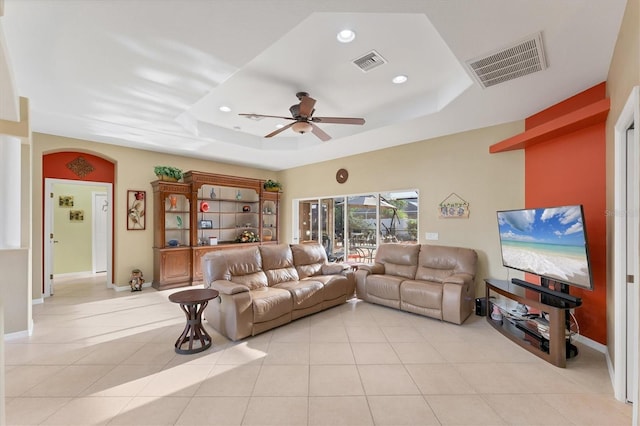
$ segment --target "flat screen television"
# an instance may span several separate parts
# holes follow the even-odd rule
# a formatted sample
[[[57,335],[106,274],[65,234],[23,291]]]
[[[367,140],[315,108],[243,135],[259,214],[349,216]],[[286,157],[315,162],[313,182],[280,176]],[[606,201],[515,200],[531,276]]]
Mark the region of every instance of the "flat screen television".
[[[497,211],[502,260],[505,267],[530,273],[542,277],[544,286],[549,281],[560,284],[564,292],[569,292],[563,285],[568,285],[589,290],[593,290],[593,284],[583,209],[581,204],[555,207],[536,208],[502,211]]]

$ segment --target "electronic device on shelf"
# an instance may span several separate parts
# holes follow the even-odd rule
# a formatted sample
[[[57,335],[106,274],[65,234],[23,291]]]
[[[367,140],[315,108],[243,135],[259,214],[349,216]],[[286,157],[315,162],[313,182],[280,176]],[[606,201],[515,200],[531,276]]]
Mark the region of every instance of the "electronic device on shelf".
[[[569,286],[593,291],[593,284],[589,254],[584,213],[582,205],[568,205],[566,206],[497,211],[501,251],[503,266],[536,275],[541,278],[541,287],[523,280],[512,279],[513,283],[539,291],[547,295],[562,298],[578,304],[580,299],[569,295]]]

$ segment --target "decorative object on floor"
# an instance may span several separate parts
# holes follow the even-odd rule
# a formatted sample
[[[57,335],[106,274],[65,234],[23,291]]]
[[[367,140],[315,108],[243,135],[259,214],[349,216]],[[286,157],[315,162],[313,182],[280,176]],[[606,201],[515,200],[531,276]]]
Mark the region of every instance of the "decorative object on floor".
[[[264,182],[263,187],[266,191],[271,192],[279,192],[282,188],[282,187],[281,183],[269,179]]]
[[[439,218],[462,218],[469,219],[469,203],[465,200],[455,193],[452,193],[439,203]]]
[[[74,196],[68,195],[62,195],[60,196],[59,197],[59,205],[57,206],[64,208],[69,208],[74,206]]]
[[[154,172],[158,178],[160,180],[177,182],[182,178],[183,174],[182,170],[175,167],[169,166],[154,166]]]
[[[202,325],[202,313],[208,304],[208,301],[216,298],[219,294],[218,290],[206,289],[183,290],[172,294],[168,297],[170,301],[179,304],[186,316],[186,325],[182,333],[175,343],[175,352],[181,354],[192,354],[201,352],[211,347],[212,339]],[[188,343],[188,348],[181,348]],[[200,347],[193,346],[199,342]]]
[[[259,242],[260,238],[253,232],[248,230],[245,230],[237,237],[236,242],[244,243],[253,242]]]
[[[70,222],[83,222],[84,220],[84,210],[70,210],[69,214],[69,218]]]
[[[127,190],[127,230],[144,230],[146,227],[146,191],[138,190]]]
[[[131,271],[130,279],[129,283],[131,287],[132,292],[136,291],[140,291],[142,290],[142,286],[145,281],[143,277],[143,274],[141,270],[136,268]]]
[[[80,156],[66,164],[67,168],[79,177],[83,178],[87,175],[95,170],[91,163],[89,163],[86,159]]]

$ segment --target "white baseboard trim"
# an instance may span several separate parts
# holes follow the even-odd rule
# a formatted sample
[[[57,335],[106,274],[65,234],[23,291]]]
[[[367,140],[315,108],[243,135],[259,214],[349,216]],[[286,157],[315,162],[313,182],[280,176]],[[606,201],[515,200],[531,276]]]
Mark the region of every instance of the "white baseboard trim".
[[[71,278],[78,277],[78,278],[95,275],[99,275],[94,273],[90,270],[87,271],[83,271],[75,272],[68,273],[54,274],[54,279],[58,278]]]
[[[7,333],[3,336],[5,341],[10,341],[14,339],[20,339],[26,337],[28,337],[32,334],[27,330],[24,330],[20,331],[11,333]]]
[[[44,304],[42,303],[44,303],[44,299],[45,298],[41,297],[37,299],[32,299],[32,305]]]
[[[577,335],[577,336],[573,338],[576,341],[595,350],[606,355],[608,355],[608,351],[607,346],[597,342],[591,339],[581,335]]]

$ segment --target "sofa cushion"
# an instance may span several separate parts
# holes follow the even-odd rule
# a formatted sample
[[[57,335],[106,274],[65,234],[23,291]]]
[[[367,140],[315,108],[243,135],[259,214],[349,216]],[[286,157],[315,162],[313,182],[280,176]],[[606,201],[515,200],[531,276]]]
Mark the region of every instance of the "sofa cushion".
[[[270,245],[260,246],[260,251],[262,258],[262,267],[267,277],[268,285],[273,286],[279,283],[293,281],[297,281],[299,278],[298,273],[293,263],[293,257],[291,249],[288,244],[276,244]]]
[[[283,289],[290,291],[292,295],[292,301],[294,310],[307,308],[321,304],[324,299],[323,295],[324,287],[321,282],[312,280],[305,280],[303,281],[295,281],[283,282],[275,285],[276,288]]]
[[[223,250],[219,250],[209,253],[203,257],[203,273],[206,285],[210,285],[213,281],[220,280],[225,280],[244,285],[251,290],[257,288],[266,287],[268,283],[267,278],[262,269],[262,262],[260,252],[257,246]]]
[[[324,301],[333,300],[346,295],[349,290],[350,285],[344,283],[348,283],[349,279],[347,276],[341,275],[318,275],[311,278],[304,279],[306,280],[311,280],[320,282],[324,285],[323,295]]]
[[[438,313],[438,317],[442,308],[443,286],[439,283],[421,281],[407,280],[402,283],[400,289],[402,304],[402,308],[406,310],[412,306],[428,309]]]
[[[366,289],[367,295],[382,299],[398,301],[400,300],[400,285],[405,278],[393,275],[369,275],[367,278],[367,284]]]
[[[415,278],[417,280],[431,281],[441,283],[448,277],[455,274],[464,273],[473,276],[475,275],[477,259],[477,254],[474,250],[466,248],[441,246],[435,246],[425,244],[421,245],[418,261],[418,266]]]
[[[252,298],[253,318],[254,323],[266,322],[280,317],[292,311],[292,297],[290,292],[283,289],[269,287],[265,287],[254,290],[251,294]]]
[[[379,245],[375,258],[375,264],[384,264],[384,275],[393,275],[409,279],[414,279],[418,262],[418,256],[420,249],[420,245],[416,244],[387,243]]]
[[[325,249],[319,243],[306,243],[304,244],[295,244],[291,245],[292,255],[293,253],[294,264],[300,278],[301,279],[320,274],[322,270],[323,265],[327,263],[327,257]]]

